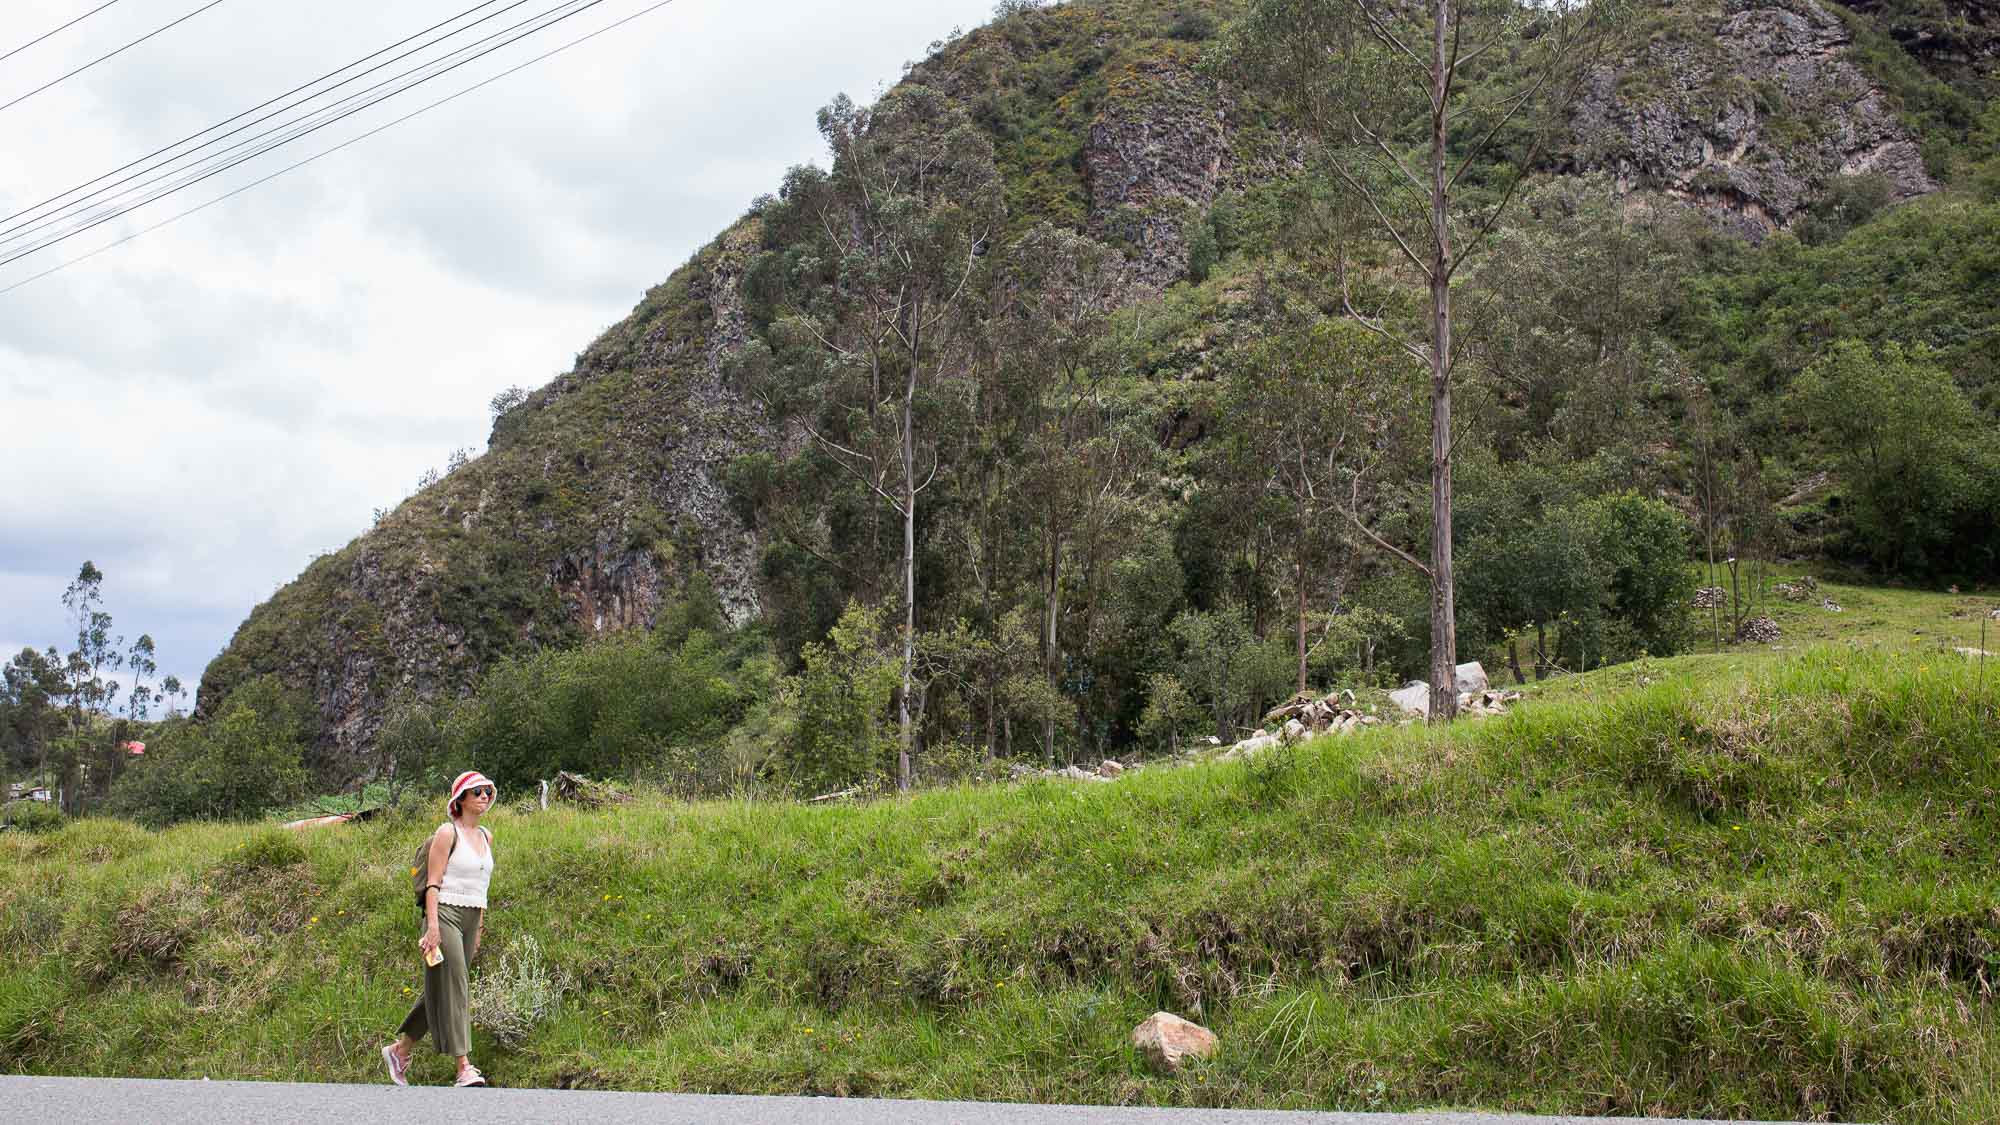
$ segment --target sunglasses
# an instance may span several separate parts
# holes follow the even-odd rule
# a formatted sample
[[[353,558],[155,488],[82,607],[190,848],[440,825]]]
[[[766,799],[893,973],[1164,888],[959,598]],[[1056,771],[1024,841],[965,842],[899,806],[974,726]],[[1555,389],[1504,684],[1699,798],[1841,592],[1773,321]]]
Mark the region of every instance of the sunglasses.
[[[484,796],[488,798],[493,798],[496,794],[495,788],[487,787],[477,787],[465,791],[462,795],[466,797],[477,796]]]

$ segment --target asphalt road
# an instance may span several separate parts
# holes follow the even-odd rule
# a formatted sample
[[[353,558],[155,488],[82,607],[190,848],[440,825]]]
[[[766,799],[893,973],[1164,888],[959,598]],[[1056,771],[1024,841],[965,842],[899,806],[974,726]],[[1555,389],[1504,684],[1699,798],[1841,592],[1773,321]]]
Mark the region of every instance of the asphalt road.
[[[1017,1104],[506,1089],[465,1090],[429,1087],[0,1076],[0,1122],[108,1125],[319,1125],[328,1121],[388,1125],[463,1121],[494,1125],[582,1122],[592,1125],[1030,1125],[1554,1125],[1558,1123],[1605,1125],[1611,1119],[1451,1113],[1377,1114],[1021,1105]],[[1619,1118],[1616,1125],[1667,1125],[1666,1119]]]

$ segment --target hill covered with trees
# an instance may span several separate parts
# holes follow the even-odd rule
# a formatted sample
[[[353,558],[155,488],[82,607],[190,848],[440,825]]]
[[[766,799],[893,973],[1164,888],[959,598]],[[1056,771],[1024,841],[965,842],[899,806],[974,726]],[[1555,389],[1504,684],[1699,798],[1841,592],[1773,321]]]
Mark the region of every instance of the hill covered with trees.
[[[213,719],[239,690],[290,692],[322,779],[382,773],[409,742],[383,736],[450,725],[452,704],[491,680],[531,695],[575,670],[560,654],[605,637],[674,667],[626,683],[707,685],[659,744],[740,742],[752,772],[791,763],[815,783],[1008,759],[1091,760],[1175,731],[1231,732],[1304,683],[1382,684],[1424,673],[1431,626],[1423,577],[1397,557],[1427,551],[1430,437],[1422,369],[1382,334],[1422,324],[1428,307],[1291,94],[1245,69],[1246,2],[1003,4],[990,24],[937,46],[873,107],[835,98],[821,114],[828,164],[795,171],[542,386],[496,398],[490,448],[444,473],[256,609],[201,681],[199,715]],[[1730,642],[1728,626],[1683,608],[1726,557],[1750,567],[1794,556],[1937,585],[1991,576],[2000,546],[1995,310],[2000,307],[2000,118],[1987,104],[1994,62],[1966,11],[1790,0],[1672,0],[1623,8],[1542,138],[1495,117],[1492,145],[1455,150],[1462,221],[1494,229],[1454,280],[1459,651],[1530,676]],[[1513,90],[1520,53],[1500,50],[1465,65],[1470,96]],[[912,738],[859,736],[902,715]],[[1942,54],[1927,19],[1966,47]]]

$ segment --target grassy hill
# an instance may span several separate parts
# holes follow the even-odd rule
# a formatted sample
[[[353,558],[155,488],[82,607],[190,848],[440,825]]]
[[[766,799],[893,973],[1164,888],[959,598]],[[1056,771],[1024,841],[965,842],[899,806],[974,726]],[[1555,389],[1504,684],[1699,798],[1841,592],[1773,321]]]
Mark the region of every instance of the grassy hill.
[[[484,975],[496,1002],[477,1037],[480,1062],[503,1084],[1192,1105],[1384,1109],[1431,1108],[1970,1123],[2000,1118],[2000,1030],[1991,991],[2000,970],[2000,689],[1963,656],[1846,646],[1786,654],[1734,673],[1709,655],[1652,663],[1649,686],[1542,694],[1503,719],[1324,740],[1243,762],[1141,770],[1111,785],[1038,781],[842,807],[643,800],[613,811],[496,815],[500,860]],[[377,1081],[376,1054],[418,979],[404,862],[429,817],[298,835],[239,825],[188,826],[158,833],[103,820],[0,841],[0,1069],[32,1073]],[[1219,1058],[1179,1078],[1148,1075],[1126,1042],[1130,1027],[1159,1007],[1205,1021],[1223,1038]],[[425,1055],[416,1077],[441,1082],[443,1064]],[[511,1022],[517,1037],[503,1049],[490,1029]]]

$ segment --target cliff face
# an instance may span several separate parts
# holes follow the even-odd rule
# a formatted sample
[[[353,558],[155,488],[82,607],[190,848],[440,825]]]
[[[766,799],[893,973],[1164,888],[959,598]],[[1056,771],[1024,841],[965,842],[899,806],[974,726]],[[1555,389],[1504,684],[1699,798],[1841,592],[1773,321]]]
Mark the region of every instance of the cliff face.
[[[724,485],[730,464],[752,451],[790,456],[798,447],[728,375],[729,357],[762,329],[746,312],[744,282],[762,235],[750,218],[706,246],[580,355],[576,366],[497,419],[488,452],[414,496],[341,551],[321,559],[252,613],[203,678],[198,707],[207,714],[247,676],[272,671],[316,700],[323,727],[319,766],[334,775],[371,770],[370,747],[394,698],[459,695],[505,655],[650,625],[696,573],[703,575],[732,623],[754,620],[773,599],[759,584],[764,544],[738,514]],[[1233,7],[1233,0],[1188,0],[1169,7],[1132,0],[1099,0],[1016,14],[947,45],[909,76],[960,101],[994,137],[1015,229],[1046,219],[1089,232],[1125,252],[1132,296],[1155,294],[1188,275],[1193,231],[1222,198],[1301,167],[1299,143],[1280,120],[1198,68],[1203,42]],[[1703,8],[1678,0],[1594,76],[1574,118],[1576,142],[1565,167],[1613,170],[1627,188],[1691,198],[1755,237],[1786,226],[1842,176],[1881,173],[1900,199],[1934,188],[1890,97],[1851,60],[1846,25],[1810,0],[1741,0]]]
[[[1843,0],[1845,7],[1867,16],[1930,73],[1958,85],[1989,91],[2000,85],[2000,0]]]
[[[197,712],[208,713],[244,678],[269,671],[312,695],[323,732],[316,766],[334,776],[372,768],[367,750],[397,694],[428,698],[463,693],[493,661],[510,653],[648,626],[697,571],[705,576],[729,621],[742,624],[762,612],[755,574],[760,547],[727,500],[723,470],[742,453],[784,445],[757,403],[727,382],[723,361],[747,336],[739,282],[757,232],[745,222],[706,248],[582,354],[574,368],[498,419],[489,451],[406,501],[347,547],[318,561],[252,613],[202,679]]]
[[[1853,35],[1839,18],[1810,0],[1731,0],[1719,8],[1667,9],[1674,21],[1653,26],[1650,37],[1592,75],[1574,115],[1576,163],[1583,169],[1612,171],[1622,187],[1656,191],[1699,204],[1753,240],[1788,226],[1838,178],[1874,174],[1887,180],[1892,201],[1935,191],[1915,139],[1898,118],[1889,96],[1847,56]]]

